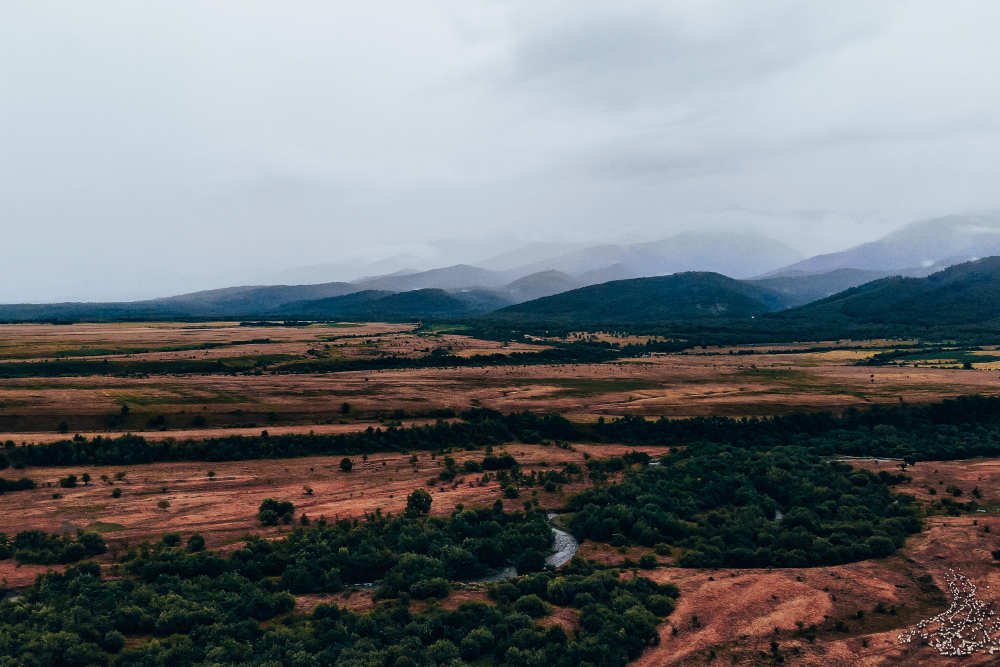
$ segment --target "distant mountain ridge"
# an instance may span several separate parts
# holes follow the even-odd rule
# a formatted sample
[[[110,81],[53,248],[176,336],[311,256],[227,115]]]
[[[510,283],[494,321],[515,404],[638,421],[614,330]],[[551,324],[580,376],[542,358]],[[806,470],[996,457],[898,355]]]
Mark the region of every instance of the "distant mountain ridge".
[[[953,215],[910,224],[878,240],[838,252],[815,256],[760,276],[764,278],[774,274],[786,274],[790,272],[813,273],[826,273],[840,269],[852,269],[884,272],[889,275],[901,272],[913,275],[921,273],[920,269],[937,269],[983,257],[1000,255],[1000,215]]]
[[[994,256],[953,266],[923,278],[890,277],[874,281],[786,312],[780,315],[787,318],[824,318],[874,323],[897,323],[927,326],[980,324],[1000,321],[1000,257]]]

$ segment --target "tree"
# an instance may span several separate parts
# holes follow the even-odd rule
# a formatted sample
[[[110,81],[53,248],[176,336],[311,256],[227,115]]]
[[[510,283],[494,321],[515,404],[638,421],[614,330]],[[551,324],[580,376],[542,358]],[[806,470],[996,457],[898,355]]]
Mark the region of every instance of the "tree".
[[[170,547],[174,547],[180,544],[181,540],[181,535],[178,533],[168,533],[163,535],[162,540],[164,544]]]
[[[343,458],[340,463],[340,467],[342,471],[346,472],[350,472],[353,467],[353,462],[348,458]]]
[[[118,481],[119,481],[123,479],[127,476],[127,472],[125,471],[118,471],[114,473],[114,479]]]
[[[113,489],[112,493],[112,497],[117,498],[121,497],[122,493],[121,489],[117,487]]]
[[[91,482],[91,477],[89,473],[83,473],[82,477],[81,478],[85,485],[89,485],[90,480]]]
[[[69,429],[69,425],[66,421],[62,421],[58,424],[58,428],[59,432],[63,433],[67,433]]]
[[[429,513],[433,500],[431,495],[423,489],[418,489],[407,497],[407,513],[418,516]]]
[[[60,487],[65,488],[72,488],[76,487],[77,479],[76,475],[70,474],[66,476],[61,478],[60,478],[58,482]]]
[[[349,403],[345,402],[341,404],[340,410],[341,414],[346,415],[350,413],[351,407]]]
[[[128,415],[130,412],[130,408],[128,404],[123,404],[120,410],[121,414],[124,415]]]
[[[157,507],[165,511],[170,507],[171,503],[167,500],[163,499],[165,500],[162,500],[157,503]]]
[[[205,538],[198,533],[194,533],[189,538],[187,542],[187,550],[192,553],[204,550],[205,546]]]
[[[207,473],[207,477],[208,476],[210,480],[213,480],[216,475],[215,471],[211,470],[210,469]]]

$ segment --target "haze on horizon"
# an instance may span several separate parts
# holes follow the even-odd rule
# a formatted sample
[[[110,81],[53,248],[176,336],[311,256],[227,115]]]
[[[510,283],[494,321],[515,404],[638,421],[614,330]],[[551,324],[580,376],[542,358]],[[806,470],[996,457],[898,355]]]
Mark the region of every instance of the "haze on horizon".
[[[342,262],[345,280],[372,262],[404,254],[417,269],[481,260],[527,243],[619,243],[662,239],[687,230],[734,229],[779,239],[806,256],[834,251],[877,238],[915,219],[1000,208],[1000,90],[993,84],[1000,61],[999,4],[914,2],[809,4],[797,2],[502,2],[465,0],[435,3],[89,2],[10,2],[0,5],[0,244],[3,260],[0,302],[137,299],[265,280],[295,267]]]

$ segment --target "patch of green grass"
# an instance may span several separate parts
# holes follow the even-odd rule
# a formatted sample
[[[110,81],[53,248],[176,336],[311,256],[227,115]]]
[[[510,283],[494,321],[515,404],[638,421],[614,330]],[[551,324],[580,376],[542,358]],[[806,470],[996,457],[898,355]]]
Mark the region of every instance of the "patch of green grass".
[[[126,527],[120,524],[101,522],[99,520],[98,522],[94,522],[86,526],[85,530],[90,532],[105,533],[124,531]]]

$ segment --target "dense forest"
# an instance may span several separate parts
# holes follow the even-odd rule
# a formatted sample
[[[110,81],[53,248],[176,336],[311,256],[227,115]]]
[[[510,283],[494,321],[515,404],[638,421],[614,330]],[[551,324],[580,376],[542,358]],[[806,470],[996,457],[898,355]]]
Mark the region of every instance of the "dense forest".
[[[197,533],[181,546],[179,534],[168,534],[155,544],[144,543],[115,558],[115,580],[101,580],[101,566],[89,560],[59,573],[45,573],[18,597],[0,602],[0,653],[9,665],[75,667],[117,665],[180,667],[201,664],[265,667],[414,667],[418,665],[455,667],[481,658],[513,666],[622,667],[657,637],[656,625],[673,610],[678,591],[673,585],[659,585],[643,577],[619,578],[619,572],[576,557],[558,573],[543,571],[489,586],[489,601],[466,601],[453,611],[442,608],[435,599],[447,595],[451,579],[480,571],[476,540],[501,538],[491,546],[479,542],[485,562],[502,563],[504,550],[528,552],[549,546],[550,530],[541,511],[505,514],[499,505],[489,510],[457,510],[449,519],[370,515],[364,520],[298,529],[279,542],[255,539],[226,557],[206,551]],[[311,614],[293,613],[296,601],[288,591],[341,590],[341,577],[360,578],[385,573],[375,597],[383,601],[373,610],[362,615],[330,604],[319,604]],[[546,627],[538,622],[553,612],[553,605],[570,605],[579,610],[579,626],[568,634],[559,623]],[[413,598],[428,598],[423,611],[412,610]]]
[[[577,536],[614,544],[677,545],[685,550],[678,564],[687,567],[802,567],[835,564],[891,555],[911,535],[922,527],[907,496],[892,493],[890,485],[906,480],[903,475],[875,474],[836,462],[828,463],[799,446],[739,447],[717,443],[682,449],[662,459],[661,465],[629,470],[621,483],[590,489],[573,497],[569,505],[574,512],[570,527]]]

